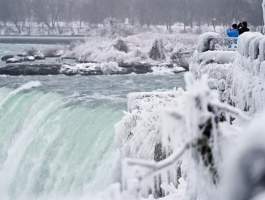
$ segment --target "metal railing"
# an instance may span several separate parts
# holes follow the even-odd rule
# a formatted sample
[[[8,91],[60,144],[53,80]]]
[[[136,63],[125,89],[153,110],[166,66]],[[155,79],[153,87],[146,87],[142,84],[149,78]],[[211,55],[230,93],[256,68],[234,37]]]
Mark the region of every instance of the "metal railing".
[[[213,38],[209,39],[209,50],[212,51],[235,51],[237,50],[237,46],[238,38],[236,37],[221,37],[217,38]]]

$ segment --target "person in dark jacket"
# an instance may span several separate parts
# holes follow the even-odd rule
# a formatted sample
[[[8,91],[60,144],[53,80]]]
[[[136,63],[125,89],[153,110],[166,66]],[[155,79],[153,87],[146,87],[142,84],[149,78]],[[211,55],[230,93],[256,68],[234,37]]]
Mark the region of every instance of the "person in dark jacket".
[[[243,34],[244,32],[248,32],[251,30],[246,26],[248,25],[246,21],[243,22],[238,25],[239,35]]]

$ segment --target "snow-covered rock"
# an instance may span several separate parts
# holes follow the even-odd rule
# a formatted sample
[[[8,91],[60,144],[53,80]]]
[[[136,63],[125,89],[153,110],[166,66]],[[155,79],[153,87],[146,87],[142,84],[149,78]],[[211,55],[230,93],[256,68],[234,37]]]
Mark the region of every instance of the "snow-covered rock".
[[[13,55],[6,55],[1,58],[2,61],[6,61],[11,58],[16,57]]]
[[[45,56],[42,54],[36,54],[38,55],[34,55],[35,60],[45,60]]]
[[[35,61],[35,57],[33,56],[28,56],[24,58],[23,61]]]
[[[63,65],[60,71],[61,73],[66,74],[79,74],[84,75],[101,74],[101,73],[106,75],[119,72],[121,69],[118,64],[119,63],[111,62],[104,62],[102,63],[89,63],[70,65]]]
[[[19,58],[14,57],[12,58],[7,59],[6,63],[20,63],[21,61],[21,59]]]

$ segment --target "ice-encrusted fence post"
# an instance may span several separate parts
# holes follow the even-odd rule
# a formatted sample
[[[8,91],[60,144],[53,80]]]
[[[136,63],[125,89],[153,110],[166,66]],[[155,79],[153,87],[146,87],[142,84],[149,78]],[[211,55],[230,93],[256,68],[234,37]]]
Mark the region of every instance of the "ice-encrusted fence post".
[[[158,162],[132,159],[124,159],[123,181],[124,189],[129,191],[136,199],[140,199],[143,193],[147,195],[150,188],[154,189],[154,177],[159,175],[163,176],[166,175],[168,180],[170,173],[167,172],[179,163],[183,154],[188,151],[192,167],[194,172],[189,176],[189,183],[191,188],[190,194],[191,198],[195,198],[204,196],[208,198],[219,183],[219,167],[222,157],[219,144],[219,140],[223,132],[227,131],[224,127],[230,126],[230,117],[233,116],[245,121],[249,120],[239,110],[223,103],[219,102],[218,96],[207,86],[207,78],[203,77],[201,81],[195,81],[189,72],[186,76],[187,92],[185,95],[185,106],[179,110],[172,111],[172,110],[166,112],[174,119],[176,124],[184,127],[178,127],[174,132],[170,132],[163,136],[167,141],[169,137],[172,148],[172,153],[166,158]],[[227,126],[218,126],[226,120]],[[208,191],[202,190],[205,185]],[[180,146],[179,141],[184,141]]]

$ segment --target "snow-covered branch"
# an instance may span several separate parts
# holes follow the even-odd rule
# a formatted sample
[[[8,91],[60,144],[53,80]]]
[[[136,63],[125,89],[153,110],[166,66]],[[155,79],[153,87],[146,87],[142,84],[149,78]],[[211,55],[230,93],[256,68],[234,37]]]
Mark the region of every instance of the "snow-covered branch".
[[[233,107],[217,101],[212,101],[214,102],[210,102],[210,106],[211,105],[214,107],[216,107],[221,110],[225,112],[230,114],[231,116],[239,118],[239,119],[244,121],[245,122],[250,122],[250,118],[245,115],[238,109]]]
[[[175,152],[168,157],[164,160],[160,162],[150,161],[141,160],[131,159],[126,159],[125,162],[128,166],[138,166],[148,168],[152,170],[152,174],[153,173],[157,172],[172,165],[178,160],[179,160],[181,156],[185,153],[185,151],[192,147],[196,146],[198,139],[194,139],[185,143],[184,145],[180,147],[178,151]]]

